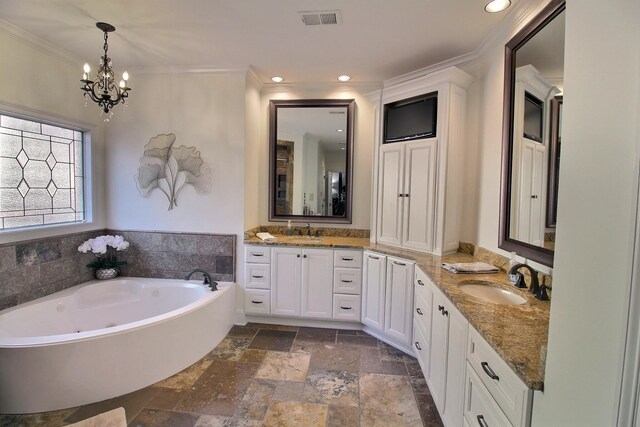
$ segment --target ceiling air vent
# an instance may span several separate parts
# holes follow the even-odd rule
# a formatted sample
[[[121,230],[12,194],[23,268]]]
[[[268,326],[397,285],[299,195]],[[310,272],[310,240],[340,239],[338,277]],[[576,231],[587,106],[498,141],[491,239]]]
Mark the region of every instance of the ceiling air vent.
[[[335,25],[341,23],[340,11],[307,11],[305,12],[298,12],[301,18],[303,23],[308,26],[321,25]]]

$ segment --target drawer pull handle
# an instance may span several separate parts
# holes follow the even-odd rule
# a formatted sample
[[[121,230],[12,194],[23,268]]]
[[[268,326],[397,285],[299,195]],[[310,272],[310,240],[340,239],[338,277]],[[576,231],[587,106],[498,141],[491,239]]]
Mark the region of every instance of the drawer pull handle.
[[[340,258],[344,261],[352,261],[355,259],[351,257],[342,257]]]
[[[422,309],[418,308],[416,310],[419,315],[423,315],[424,313],[420,310]]]
[[[406,263],[402,263],[400,262],[394,261],[394,264],[402,266],[406,266]]]
[[[492,379],[498,381],[499,381],[499,376],[495,374],[495,373],[489,366],[487,362],[481,362],[481,366],[486,374]]]
[[[376,259],[376,260],[380,258],[376,256],[369,255],[367,256],[371,259]]]
[[[419,285],[424,286],[425,286],[423,282],[419,279],[418,278],[417,282]]]
[[[478,415],[477,418],[478,422],[481,427],[489,427],[485,420],[483,415]]]
[[[351,307],[340,306],[341,309],[346,310],[350,310],[353,308]]]
[[[260,276],[252,275],[252,279],[253,278],[259,279],[265,277],[261,275]]]
[[[264,302],[262,301],[258,301],[252,300],[252,303],[255,304],[261,304]]]
[[[418,350],[422,350],[421,346],[420,346],[419,342],[415,342],[415,346]]]
[[[258,253],[252,252],[251,255],[257,257],[261,257],[265,255],[262,253]]]
[[[444,306],[440,305],[438,305],[438,310],[443,313],[444,311]]]
[[[300,258],[300,254],[297,254],[297,258]]]
[[[341,280],[342,283],[351,283],[354,281],[350,280]]]
[[[448,317],[448,313],[449,314],[447,310],[443,310],[442,313],[443,315]]]

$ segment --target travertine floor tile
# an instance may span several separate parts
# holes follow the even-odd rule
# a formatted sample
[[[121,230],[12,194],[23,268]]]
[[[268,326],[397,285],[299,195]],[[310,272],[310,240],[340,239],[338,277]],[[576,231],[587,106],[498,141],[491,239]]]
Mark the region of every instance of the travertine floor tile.
[[[293,331],[267,330],[261,328],[252,340],[249,348],[256,349],[287,352],[290,351],[297,332]]]
[[[296,341],[316,342],[320,343],[335,344],[337,331],[333,329],[316,328],[300,327],[296,337]]]
[[[201,359],[201,360],[175,375],[155,384],[155,386],[164,388],[179,389],[184,390],[192,387],[193,385],[207,368],[211,365],[211,360]]]
[[[347,344],[355,346],[372,347],[378,347],[378,341],[376,338],[368,336],[338,335],[337,342],[341,344]]]
[[[329,407],[327,427],[360,427],[359,412],[359,408],[351,406],[336,406],[330,405]]]
[[[358,375],[342,371],[334,371],[322,369],[316,369],[309,372],[304,389],[304,400],[308,402],[321,403],[344,406],[358,406],[359,393],[358,392]]]
[[[327,423],[328,409],[328,405],[309,403],[287,402],[274,402],[269,406],[264,422],[264,427],[298,427],[302,426],[309,427],[325,427]]]
[[[277,385],[272,398],[275,401],[303,401],[303,395],[304,391],[305,383],[301,382],[277,381]]]
[[[207,359],[224,360],[235,361],[239,361],[251,342],[251,339],[247,338],[226,337],[221,343],[204,358]]]
[[[138,413],[159,393],[159,390],[153,387],[148,387],[119,397],[118,397],[80,407],[71,415],[65,419],[65,423],[74,423],[120,407],[124,407],[128,423],[139,414]]]
[[[211,415],[202,415],[198,420],[194,427],[260,427],[264,424],[259,420],[245,419],[240,419],[231,417]],[[172,427],[171,425],[166,427]]]
[[[63,421],[77,409],[75,408],[61,410],[35,414],[15,415],[0,415],[0,427],[9,427],[18,426],[22,427],[43,426],[52,426],[63,425]]]
[[[358,373],[360,369],[360,351],[358,347],[346,345],[333,345],[327,344],[296,342],[293,347],[292,351],[296,353],[303,353],[311,355],[311,359],[310,368],[319,368],[331,370],[337,370]]]
[[[382,426],[386,427],[397,426],[422,426],[421,418],[408,377],[391,375],[375,374],[363,374],[360,379],[360,402],[361,414],[360,423],[364,426]]]
[[[415,358],[406,354],[400,350],[397,349],[383,342],[380,342],[379,345],[380,356],[382,360],[395,361],[410,362],[415,361]]]
[[[272,397],[276,388],[276,382],[268,380],[254,379],[247,390],[236,412],[236,416],[239,418],[245,418],[261,420],[264,418],[266,411],[272,400]]]
[[[187,413],[160,410],[144,409],[140,413],[129,425],[133,427],[154,427],[161,426],[184,427],[193,427],[199,418],[199,415]]]
[[[268,352],[257,373],[256,378],[286,381],[294,381],[301,382],[305,380],[311,356],[307,354],[299,353]]]

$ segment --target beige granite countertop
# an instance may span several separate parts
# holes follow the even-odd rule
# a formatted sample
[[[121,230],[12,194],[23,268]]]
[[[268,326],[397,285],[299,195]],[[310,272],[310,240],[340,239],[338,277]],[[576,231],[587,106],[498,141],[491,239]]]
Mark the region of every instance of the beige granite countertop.
[[[530,389],[537,390],[543,389],[547,345],[550,303],[540,301],[510,284],[504,272],[492,274],[453,274],[441,268],[441,262],[469,262],[478,261],[473,256],[461,253],[442,256],[443,257],[376,244],[371,244],[368,238],[323,236],[318,240],[277,235],[277,240],[273,242],[264,242],[254,237],[245,240],[245,244],[257,244],[275,246],[281,245],[309,247],[358,248],[413,260],[432,280],[451,301],[469,322],[504,360]],[[470,296],[460,291],[458,283],[464,280],[482,280],[495,282],[500,286],[526,298],[527,302],[521,305],[502,305],[485,302]]]

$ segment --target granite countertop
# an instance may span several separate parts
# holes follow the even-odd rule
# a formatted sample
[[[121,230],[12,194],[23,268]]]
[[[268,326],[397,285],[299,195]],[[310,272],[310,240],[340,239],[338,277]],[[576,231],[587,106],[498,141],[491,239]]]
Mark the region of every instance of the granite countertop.
[[[378,244],[371,244],[368,238],[323,236],[318,240],[278,235],[276,241],[264,242],[254,237],[245,240],[245,244],[279,245],[313,247],[356,248],[374,251],[415,261],[417,266],[421,268],[450,300],[462,314],[530,389],[537,390],[543,389],[547,345],[550,303],[540,301],[510,284],[504,272],[492,274],[454,274],[441,268],[441,262],[472,262],[479,261],[469,254],[457,253],[442,257]],[[528,301],[521,305],[504,305],[485,302],[462,292],[459,288],[459,282],[464,280],[479,280],[495,282],[499,286],[524,297]]]

